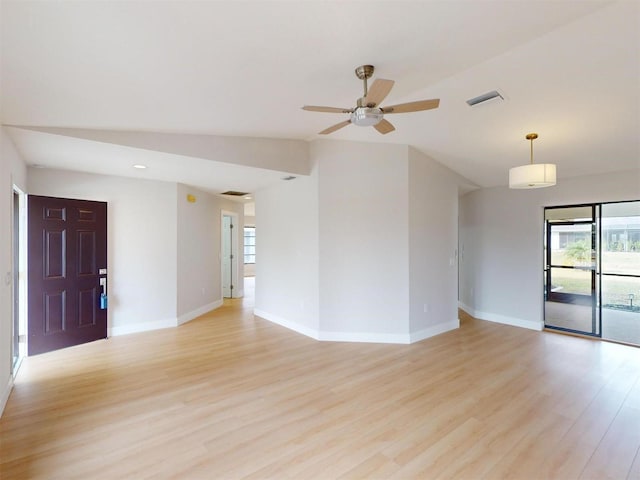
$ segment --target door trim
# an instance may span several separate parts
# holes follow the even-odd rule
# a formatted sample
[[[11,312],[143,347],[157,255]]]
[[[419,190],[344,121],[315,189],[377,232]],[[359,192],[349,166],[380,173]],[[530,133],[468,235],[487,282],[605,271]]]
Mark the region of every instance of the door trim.
[[[14,378],[27,351],[27,259],[27,229],[26,206],[26,193],[20,189],[17,185],[12,184],[12,243],[17,242],[18,251],[16,256],[12,246],[12,306],[12,338],[17,332],[13,331],[13,327],[17,314],[18,326],[18,338],[23,340],[18,342],[18,353],[16,361],[12,363],[12,374]],[[17,214],[17,220],[15,217],[15,203],[16,195],[18,199]],[[16,219],[18,226],[17,238],[15,230]],[[15,298],[16,285],[17,283],[18,299]]]

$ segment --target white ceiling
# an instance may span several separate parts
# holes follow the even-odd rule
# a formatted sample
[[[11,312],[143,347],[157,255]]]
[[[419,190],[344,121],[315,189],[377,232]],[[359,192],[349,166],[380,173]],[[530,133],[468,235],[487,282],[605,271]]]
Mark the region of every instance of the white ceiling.
[[[536,162],[557,164],[559,178],[640,168],[640,3],[635,1],[451,1],[373,2],[348,1],[248,2],[191,1],[50,2],[1,0],[1,120],[4,125],[195,134],[313,140],[321,129],[345,119],[342,115],[306,112],[299,108],[306,104],[353,107],[363,88],[353,71],[359,64],[374,64],[377,76],[397,81],[385,105],[427,98],[441,98],[439,110],[388,116],[398,130],[383,137],[373,129],[349,126],[329,136],[334,139],[410,144],[481,186],[506,185],[509,168],[529,161],[529,146],[524,134],[534,131],[540,135],[533,148]],[[278,173],[149,151],[13,127],[9,133],[29,164],[182,182],[217,192],[231,188],[253,192],[281,178]],[[507,100],[470,108],[464,100],[498,88]],[[155,166],[141,172],[128,167],[141,161]]]

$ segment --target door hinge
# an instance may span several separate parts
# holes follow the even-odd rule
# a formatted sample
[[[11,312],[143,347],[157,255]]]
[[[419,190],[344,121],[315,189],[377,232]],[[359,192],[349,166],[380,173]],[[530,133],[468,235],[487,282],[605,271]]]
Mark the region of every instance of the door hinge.
[[[230,287],[230,290],[233,290],[234,288],[234,287],[232,284]]]
[[[232,224],[230,224],[230,228],[233,229],[234,227],[234,225]]]
[[[234,257],[234,256],[232,253],[230,256],[230,259],[233,259]]]

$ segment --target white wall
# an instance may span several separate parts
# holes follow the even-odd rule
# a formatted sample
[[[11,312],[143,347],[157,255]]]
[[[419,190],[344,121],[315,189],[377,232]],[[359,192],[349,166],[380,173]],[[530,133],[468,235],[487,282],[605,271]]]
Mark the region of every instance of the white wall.
[[[528,190],[510,190],[505,187],[478,190],[465,195],[461,200],[460,223],[460,301],[463,308],[476,317],[536,329],[543,328],[543,210],[545,206],[553,206],[640,199],[640,170],[593,176],[576,177],[571,179],[559,179],[557,185],[549,188]]]
[[[318,232],[318,181],[317,170],[314,165],[310,176],[300,176],[294,180],[282,182],[275,186],[255,192],[256,206],[256,231],[258,236],[256,250],[258,261],[256,268],[255,313],[259,316],[288,327],[309,336],[316,337],[319,329],[318,304],[319,289],[318,285],[319,267]]]
[[[30,194],[101,201],[108,201],[108,285],[109,303],[108,320],[109,334],[114,335],[176,325],[177,273],[177,231],[176,227],[177,211],[177,185],[172,183],[45,169],[29,168],[28,190]]]
[[[13,267],[12,239],[13,235],[13,185],[26,192],[27,174],[26,166],[4,129],[0,127],[0,225],[2,229],[0,236],[0,415],[1,415],[12,386],[12,354],[11,349],[13,338],[12,332],[13,316],[13,285],[12,281]]]
[[[177,314],[179,323],[183,323],[220,306],[222,302],[220,270],[221,264],[219,255],[221,242],[220,227],[220,199],[216,196],[179,183],[177,189]],[[190,202],[186,199],[189,194],[195,196],[195,202]]]
[[[373,341],[398,341],[409,332],[409,294],[408,171],[407,146],[320,140],[311,144],[311,159],[317,161],[319,174],[320,319],[323,334],[330,339],[369,339]]]
[[[428,337],[459,326],[457,302],[458,276],[457,262],[458,222],[458,186],[466,184],[467,180],[413,148],[409,148],[409,239],[410,299],[409,308],[410,330],[413,341]]]
[[[310,143],[310,157],[314,165],[313,174],[256,193],[259,262],[256,267],[256,314],[321,340],[409,343],[458,327],[457,306],[457,271],[456,267],[458,188],[470,182],[408,146],[321,140]]]

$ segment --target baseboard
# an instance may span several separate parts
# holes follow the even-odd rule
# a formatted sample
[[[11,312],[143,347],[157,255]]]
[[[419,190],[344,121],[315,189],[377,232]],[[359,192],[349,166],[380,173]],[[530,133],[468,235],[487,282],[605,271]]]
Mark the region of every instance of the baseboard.
[[[254,309],[254,315],[304,335],[320,341],[364,343],[407,344],[419,341],[459,327],[459,320],[439,324],[420,331],[409,334],[377,333],[363,332],[335,332],[319,331],[258,309]]]
[[[461,302],[459,302],[459,307],[467,313],[477,319],[523,328],[539,331],[542,331],[544,326],[543,322],[539,322],[512,317],[476,310],[468,306]]]
[[[109,337],[162,329],[167,328],[176,327],[188,322],[223,305],[223,300],[217,300],[217,301],[207,304],[195,310],[183,314],[176,318],[171,318],[157,321],[137,323],[108,328],[108,335]]]
[[[319,340],[318,331],[301,324],[283,318],[265,311],[258,309],[254,309],[254,315],[266,320],[284,327],[306,336],[310,337],[314,339]]]
[[[10,375],[7,383],[0,397],[0,417],[1,417],[3,413],[10,394],[13,387],[13,377]]]
[[[349,342],[370,343],[409,343],[408,335],[384,334],[349,332],[329,332],[319,331],[258,309],[254,309],[254,315],[319,341]]]
[[[410,344],[410,336],[406,334],[376,333],[362,332],[329,332],[319,331],[319,340],[324,341],[343,342],[366,343],[402,344]]]
[[[458,301],[458,307],[468,314],[476,318],[474,314],[475,310],[467,305],[461,301]]]
[[[410,343],[415,343],[434,336],[453,330],[460,328],[460,321],[457,317],[456,319],[449,322],[440,323],[419,331],[410,333]]]
[[[200,316],[218,308],[223,305],[223,300],[221,299],[203,306],[190,312],[178,316],[177,321],[178,326],[188,322]]]
[[[177,318],[168,318],[170,319],[148,322],[134,323],[121,326],[111,327],[108,332],[108,336],[116,336],[155,330],[166,328],[175,327],[178,325]]]

